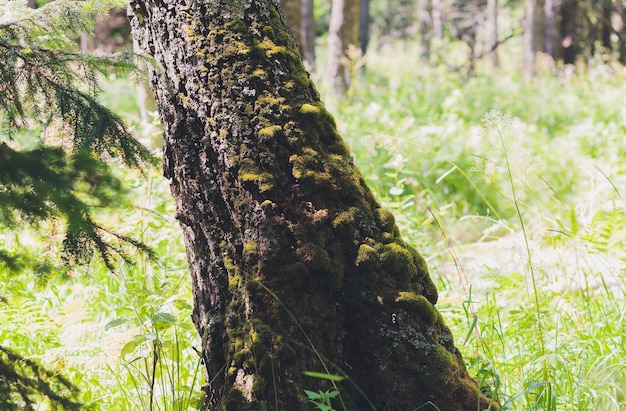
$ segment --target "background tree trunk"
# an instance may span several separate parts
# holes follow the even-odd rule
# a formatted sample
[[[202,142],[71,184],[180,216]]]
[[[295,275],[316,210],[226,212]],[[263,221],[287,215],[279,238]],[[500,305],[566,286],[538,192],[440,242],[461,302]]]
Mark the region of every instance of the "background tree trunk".
[[[369,31],[370,21],[370,0],[360,0],[359,32],[359,45],[362,55],[366,55],[370,35]]]
[[[560,48],[559,35],[556,12],[560,6],[560,0],[545,0],[545,41],[544,52],[548,55],[555,61],[560,57]]]
[[[337,133],[334,120],[326,110],[304,68],[295,45],[273,0],[199,0],[188,4],[177,0],[132,0],[130,6],[134,35],[142,48],[162,66],[149,71],[164,128],[164,175],[169,178],[186,244],[195,300],[193,319],[203,340],[202,354],[207,373],[208,407],[212,410],[309,410],[303,390],[329,389],[325,381],[304,376],[304,370],[348,376],[339,386],[342,404],[349,410],[413,410],[429,403],[444,411],[486,410],[491,404],[468,374],[451,335],[435,305],[438,295],[421,255],[402,240],[392,214],[379,206],[350,158],[348,148]]]
[[[303,54],[303,58],[305,65],[308,70],[315,70],[316,60],[315,50],[316,34],[316,28],[314,12],[314,0],[302,0],[302,22],[301,33]]]
[[[612,27],[612,23],[613,5],[611,1],[605,0],[602,5],[601,35],[602,40],[602,44],[606,52],[612,50],[612,45],[611,36],[613,31]]]
[[[431,40],[433,36],[433,9],[432,0],[418,0],[418,16],[417,14],[418,22],[418,30],[420,37],[420,56],[423,63],[428,63],[430,56]]]
[[[280,7],[283,12],[290,32],[294,38],[298,45],[298,50],[301,56],[305,55],[302,33],[302,22],[303,18],[302,7],[302,0],[280,0]]]
[[[617,20],[613,29],[615,33],[618,37],[618,42],[619,60],[622,64],[626,65],[626,15],[622,1],[617,1],[615,6],[617,18]]]
[[[578,54],[578,50],[576,26],[577,15],[578,8],[577,1],[573,0],[564,0],[561,7],[561,34],[563,50],[563,60],[565,64],[574,64]]]
[[[350,46],[357,47],[359,43],[360,0],[332,0],[332,5],[330,23],[328,38],[328,49],[327,80],[332,87],[333,93],[337,96],[343,95],[348,89],[350,85],[352,72],[353,67],[346,63],[347,57],[346,53]]]
[[[441,0],[431,0],[432,4],[432,17],[434,37],[439,40],[443,40],[444,32],[444,19],[442,11],[443,5]]]
[[[499,65],[498,51],[497,50],[499,41],[498,38],[498,0],[488,0],[487,5],[487,13],[489,25],[488,44],[487,44],[489,51],[489,59],[491,63],[492,67],[498,67]]]
[[[533,76],[533,68],[537,51],[536,44],[537,44],[536,33],[537,35],[535,28],[537,24],[536,17],[536,6],[537,0],[525,0],[525,16],[523,26],[524,59],[524,72],[527,77]]]

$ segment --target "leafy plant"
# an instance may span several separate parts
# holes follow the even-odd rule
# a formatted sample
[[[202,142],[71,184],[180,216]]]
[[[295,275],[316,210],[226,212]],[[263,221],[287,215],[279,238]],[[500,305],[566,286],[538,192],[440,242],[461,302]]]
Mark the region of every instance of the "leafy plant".
[[[335,411],[332,405],[331,400],[341,395],[334,382],[344,381],[345,377],[325,373],[311,372],[304,372],[305,375],[316,378],[333,382],[333,388],[325,391],[320,390],[316,392],[308,390],[304,390],[305,393],[309,401],[321,411]]]
[[[332,407],[331,400],[339,395],[339,391],[334,390],[320,391],[316,392],[305,390],[308,400],[314,405],[321,411],[334,411],[336,410]]]

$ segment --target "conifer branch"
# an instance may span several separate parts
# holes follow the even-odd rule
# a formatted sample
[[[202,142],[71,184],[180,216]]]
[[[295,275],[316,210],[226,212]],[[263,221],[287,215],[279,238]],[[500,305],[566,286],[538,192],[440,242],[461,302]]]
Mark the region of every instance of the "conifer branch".
[[[72,1],[56,1],[36,10],[27,8],[23,2],[0,0],[0,226],[15,227],[22,221],[35,225],[41,220],[56,219],[66,222],[62,257],[69,264],[87,262],[97,252],[108,269],[113,270],[114,254],[129,262],[128,255],[120,244],[128,244],[154,258],[155,254],[140,242],[107,229],[95,222],[90,212],[95,207],[115,205],[123,192],[121,182],[114,177],[107,161],[118,160],[125,166],[138,169],[157,164],[158,160],[130,134],[122,119],[99,102],[100,81],[111,76],[138,72],[131,53],[109,56],[95,56],[81,52],[71,35],[91,29],[94,15],[108,9],[111,1],[82,2]],[[14,138],[26,131],[39,134],[38,148],[26,150]],[[5,250],[0,250],[0,262],[9,267],[19,267],[20,258]]]

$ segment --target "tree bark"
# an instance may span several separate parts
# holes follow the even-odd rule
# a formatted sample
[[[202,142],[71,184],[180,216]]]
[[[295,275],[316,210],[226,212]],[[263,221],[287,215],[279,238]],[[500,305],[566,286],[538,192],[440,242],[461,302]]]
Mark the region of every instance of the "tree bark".
[[[332,0],[330,24],[328,38],[328,47],[327,80],[332,87],[333,93],[337,96],[343,95],[348,89],[350,85],[353,68],[345,61],[349,58],[346,53],[350,47],[358,47],[359,43],[359,32],[360,0]]]
[[[436,304],[437,290],[419,253],[403,241],[390,211],[381,208],[366,185],[303,66],[295,44],[273,0],[132,0],[129,7],[135,37],[144,51],[154,57],[161,67],[150,69],[150,77],[164,127],[164,173],[170,182],[185,240],[194,293],[193,319],[203,340],[202,355],[206,369],[208,405],[210,410],[309,410],[303,390],[329,389],[326,381],[305,376],[304,370],[348,376],[338,386],[344,408],[351,410],[412,410],[429,404],[450,411],[497,409],[469,376]]]

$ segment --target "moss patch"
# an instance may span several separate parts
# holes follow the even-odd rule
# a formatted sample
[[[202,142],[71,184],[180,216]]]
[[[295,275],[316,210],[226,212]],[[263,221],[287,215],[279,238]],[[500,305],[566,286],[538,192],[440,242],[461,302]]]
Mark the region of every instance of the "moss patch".
[[[376,211],[376,219],[379,226],[382,231],[387,232],[393,232],[395,224],[395,218],[393,214],[390,210],[383,208],[377,208]]]
[[[287,47],[280,45],[276,45],[273,41],[266,37],[263,41],[259,42],[256,46],[257,47],[265,52],[265,55],[269,58],[271,58],[278,54],[287,54]]]
[[[354,223],[360,213],[360,209],[356,207],[350,207],[348,210],[340,212],[336,216],[333,220],[332,225],[336,228],[348,226]]]
[[[329,269],[330,265],[330,259],[328,253],[322,248],[316,244],[312,243],[305,243],[296,250],[297,257],[312,271],[324,271]]]
[[[378,253],[374,248],[369,245],[365,244],[361,244],[359,247],[355,263],[356,267],[357,266],[367,265],[378,261]]]
[[[390,275],[394,277],[402,283],[418,276],[418,272],[413,260],[411,253],[406,246],[394,242],[384,245],[380,258],[383,267]]]
[[[404,309],[411,314],[416,315],[427,325],[432,326],[436,323],[439,317],[436,308],[422,295],[411,292],[400,292],[395,300],[399,307]]]
[[[249,241],[244,244],[243,249],[243,256],[244,258],[248,258],[256,256],[257,252],[257,243],[254,241]]]
[[[270,125],[272,126],[265,127],[259,130],[258,135],[260,138],[265,139],[273,137],[279,132],[282,130],[282,127],[278,125]]]

